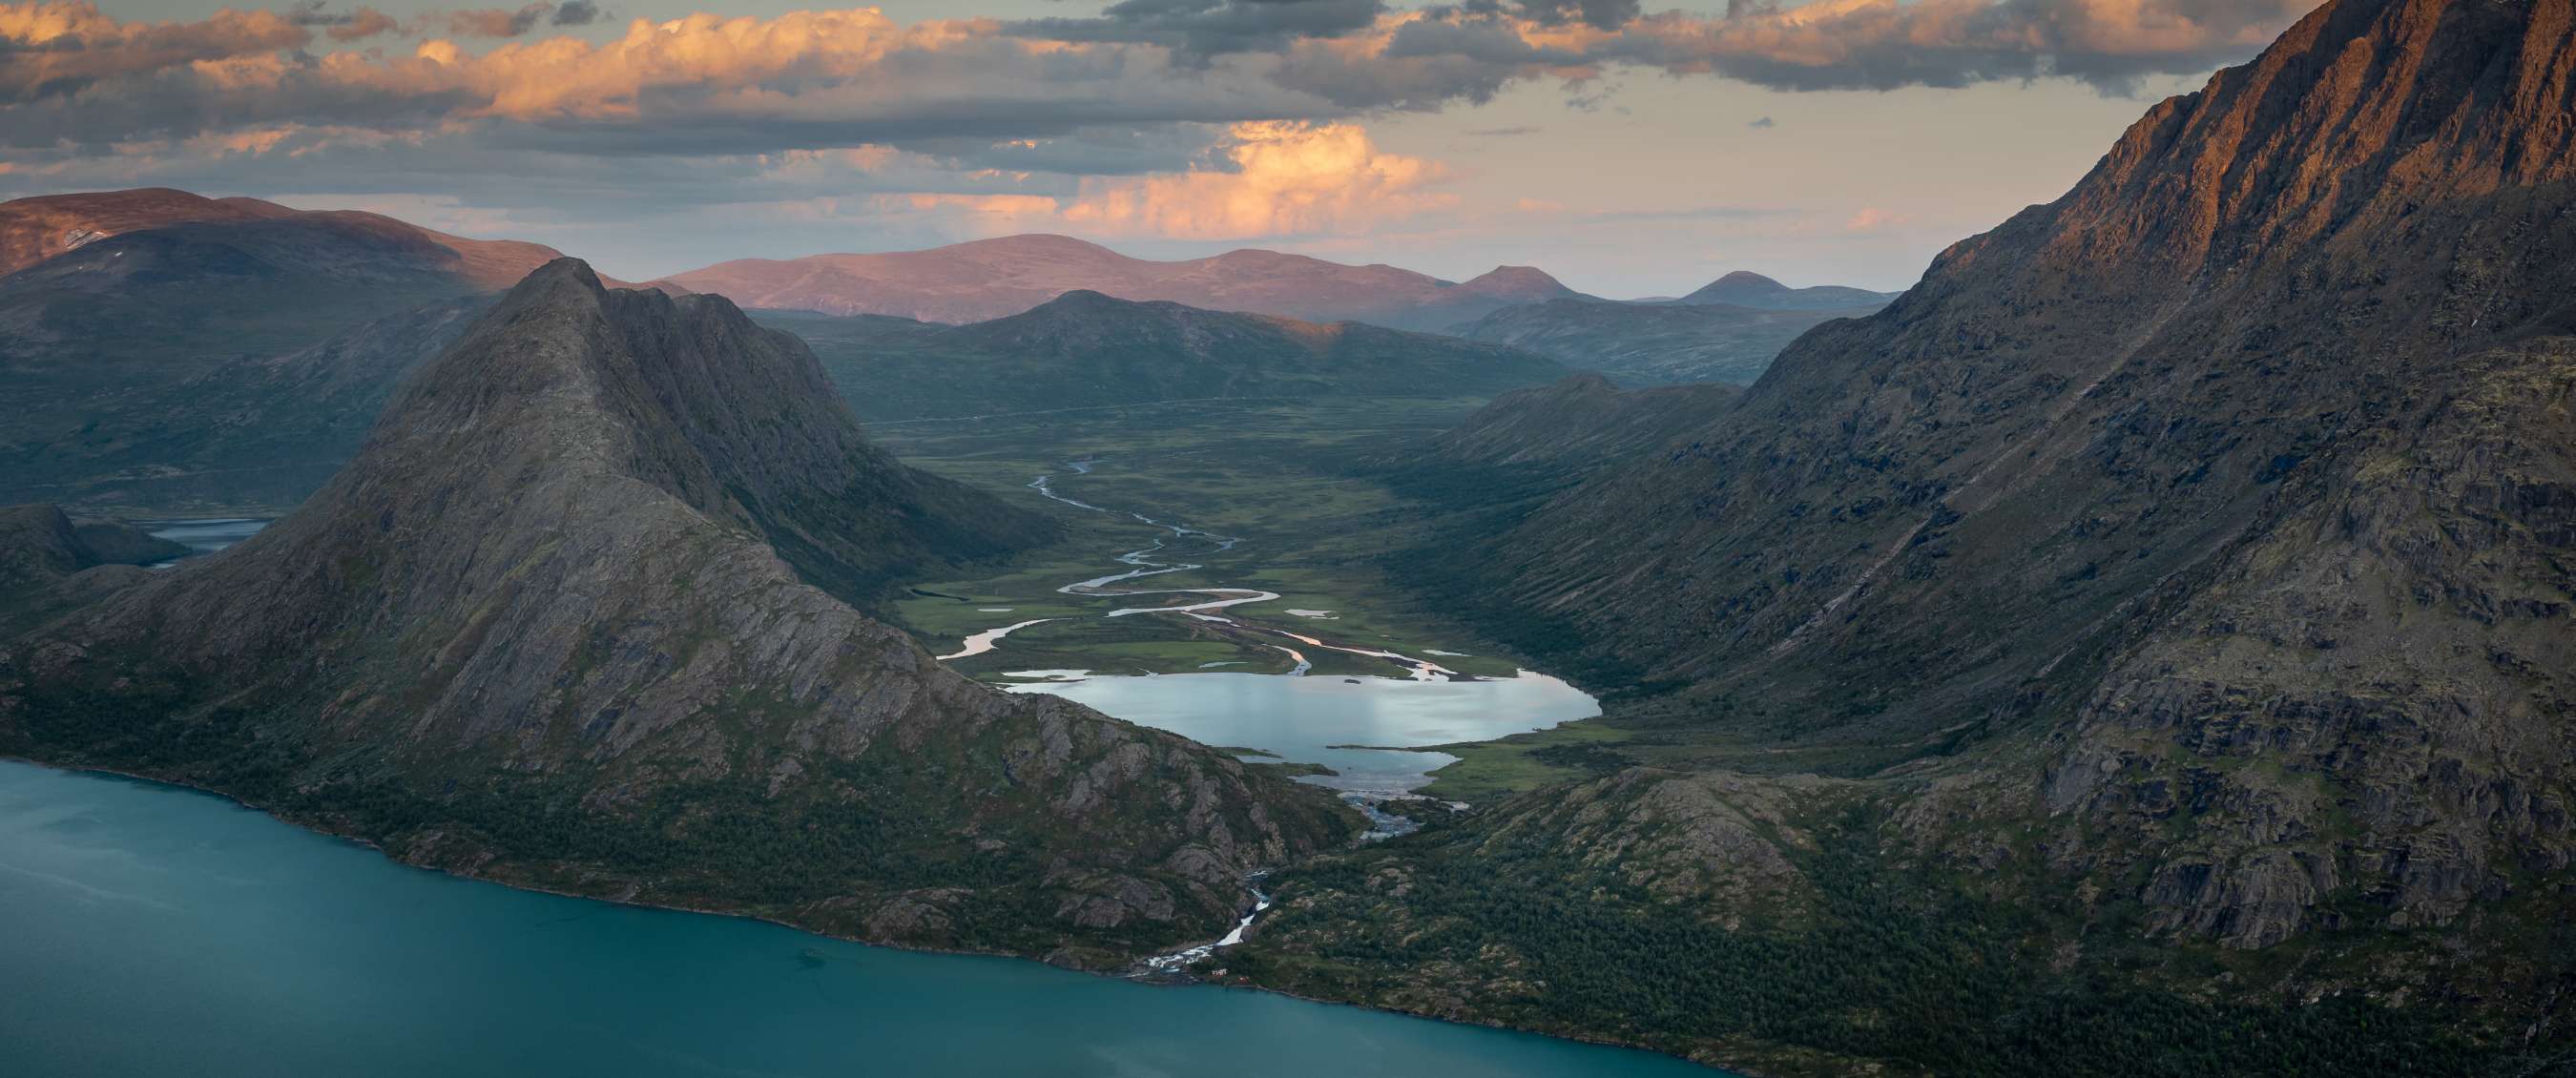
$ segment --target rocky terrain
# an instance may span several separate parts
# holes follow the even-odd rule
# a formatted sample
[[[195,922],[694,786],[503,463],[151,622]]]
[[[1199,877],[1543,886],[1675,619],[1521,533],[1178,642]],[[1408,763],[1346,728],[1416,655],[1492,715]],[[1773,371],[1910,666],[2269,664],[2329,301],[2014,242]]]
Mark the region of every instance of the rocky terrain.
[[[1603,373],[1627,385],[1658,385],[1703,382],[1749,384],[1758,379],[1779,352],[1807,330],[1832,319],[1864,316],[1884,304],[1880,300],[1853,307],[1772,309],[1716,303],[1644,303],[1585,299],[1561,299],[1503,308],[1454,330],[1459,336],[1536,351],[1573,368]]]
[[[1505,306],[1579,295],[1538,269],[1503,267],[1458,284],[1387,265],[1352,266],[1264,250],[1240,250],[1202,259],[1167,262],[1132,259],[1091,243],[1063,236],[1022,235],[909,252],[819,255],[789,260],[744,259],[678,274],[656,284],[727,295],[748,308],[801,310],[833,315],[874,314],[953,324],[987,321],[1021,313],[1069,291],[1089,290],[1124,299],[1168,301],[1216,311],[1240,311],[1322,322],[1350,320],[1403,329],[1443,331]]]
[[[89,569],[86,604],[0,646],[0,751],[66,765],[111,768],[216,789],[301,822],[373,841],[399,860],[511,883],[654,904],[749,913],[872,941],[1029,954],[1090,966],[1222,932],[1244,899],[1243,874],[1343,842],[1353,824],[1337,801],[1175,736],[1139,728],[1053,697],[1005,695],[946,671],[908,636],[859,612],[891,579],[1044,541],[1054,526],[969,489],[900,466],[864,440],[809,350],[715,297],[607,290],[581,263],[562,259],[531,275],[400,390],[353,461],[292,515],[238,546],[160,574]]]
[[[2257,60],[2150,110],[2073,191],[1943,253],[1922,283],[1875,316],[1824,324],[1792,344],[1736,405],[1564,492],[1502,533],[1446,555],[1464,568],[1434,584],[1498,597],[1490,625],[1563,668],[1631,688],[1579,756],[1600,774],[1282,881],[1283,913],[1240,964],[1300,989],[1646,1043],[1779,1073],[2546,1072],[2566,1066],[2575,991],[2576,612],[2576,309],[2566,302],[2576,261],[2576,9],[2565,0],[2336,0],[2301,21]],[[1759,990],[1810,1004],[1776,1011]]]
[[[1272,316],[1216,312],[1165,302],[1135,302],[1074,290],[1021,314],[954,328],[880,316],[762,315],[765,324],[792,331],[809,341],[863,418],[874,421],[1005,413],[1231,397],[1480,396],[1553,381],[1566,371],[1539,354],[1513,348],[1348,322],[1325,325]]]

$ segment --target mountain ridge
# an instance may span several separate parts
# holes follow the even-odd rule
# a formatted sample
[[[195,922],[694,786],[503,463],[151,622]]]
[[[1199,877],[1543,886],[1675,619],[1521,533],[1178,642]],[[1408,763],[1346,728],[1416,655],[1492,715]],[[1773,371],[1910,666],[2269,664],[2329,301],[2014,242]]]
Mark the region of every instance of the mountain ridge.
[[[2566,868],[2576,853],[2576,632],[2576,431],[2576,216],[2576,5],[2563,0],[2334,0],[2303,18],[2257,59],[2148,110],[2070,192],[1944,251],[1917,286],[1874,315],[1817,326],[1788,347],[1733,408],[1550,499],[1500,536],[1445,553],[1513,641],[1560,669],[1609,672],[1633,690],[1586,738],[1531,736],[1523,755],[1573,775],[1418,844],[1331,860],[1281,883],[1286,916],[1237,964],[1307,991],[1368,970],[1361,998],[1454,1017],[1509,1019],[1801,1074],[1881,1067],[1932,1072],[2127,1073],[2146,1066],[2324,1073],[2400,1062],[2451,1072],[2536,1072],[2565,1062],[2556,1009],[2576,960]],[[1819,967],[1866,970],[1776,1022],[1748,1003],[1763,977]],[[1572,962],[1551,938],[1606,939],[1651,923],[1662,938]],[[1437,984],[1367,958],[1382,932]],[[1974,1000],[1973,1022],[1912,1007],[1923,998]],[[1637,999],[1592,969],[1672,986]],[[2095,1031],[2035,1044],[1994,1029]],[[1543,978],[1561,1007],[1512,988]]]
[[[608,290],[578,261],[560,260],[533,273],[397,394],[357,458],[295,512],[237,547],[122,586],[11,644],[0,655],[0,749],[55,762],[136,771],[218,789],[296,820],[375,841],[400,860],[513,883],[668,906],[745,912],[877,942],[1040,955],[1074,965],[1109,965],[1231,923],[1245,872],[1346,836],[1351,824],[1330,796],[1245,767],[1227,755],[1053,698],[1001,694],[944,669],[908,636],[851,606],[927,558],[991,556],[1050,534],[1047,520],[897,464],[864,440],[808,350],[715,297]]]
[[[833,315],[883,314],[951,324],[982,322],[1027,311],[1067,291],[1088,290],[1137,301],[1170,301],[1204,309],[1268,314],[1312,321],[1363,321],[1399,329],[1440,330],[1509,303],[1579,295],[1535,268],[1504,266],[1459,284],[1382,264],[1351,266],[1283,252],[1244,248],[1204,258],[1169,261],[1138,260],[1072,236],[1030,234],[977,240],[923,250],[869,254],[824,254],[795,259],[740,259],[669,276],[662,281],[695,291],[726,293],[752,308],[804,310]]]

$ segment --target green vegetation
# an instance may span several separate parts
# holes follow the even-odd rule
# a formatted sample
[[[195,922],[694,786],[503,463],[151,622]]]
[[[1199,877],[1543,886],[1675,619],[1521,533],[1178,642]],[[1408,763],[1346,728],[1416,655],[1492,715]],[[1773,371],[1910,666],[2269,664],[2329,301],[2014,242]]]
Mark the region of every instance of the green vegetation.
[[[1468,825],[1435,822],[1414,837],[1302,866],[1273,879],[1280,908],[1251,943],[1227,957],[1230,969],[1266,986],[1440,1014],[1472,997],[1475,1015],[1527,1028],[1607,1038],[1782,1075],[1878,1072],[1915,1075],[2437,1075],[2542,1073],[2540,1057],[2498,1056],[2435,1011],[2382,1006],[2352,994],[2255,1001],[2195,988],[2195,976],[2238,986],[2280,958],[2136,943],[2116,925],[2098,927],[2067,950],[2044,945],[2065,927],[2049,901],[1991,901],[1878,853],[1879,811],[1856,806],[1818,832],[1816,847],[1794,858],[1812,888],[1802,899],[1758,910],[1732,927],[1638,887],[1622,863],[1593,860],[1522,837],[1477,836]],[[2561,925],[2540,956],[2576,957],[2576,934]]]
[[[890,616],[943,652],[974,632],[1034,619],[1065,618],[1014,632],[996,651],[952,664],[983,679],[1026,668],[1184,674],[1218,662],[1231,672],[1285,673],[1291,661],[1262,640],[1295,646],[1283,637],[1231,635],[1218,626],[1172,617],[1101,617],[1113,608],[1183,601],[1175,595],[1122,600],[1061,594],[1065,584],[1126,570],[1114,557],[1171,536],[1124,514],[1133,511],[1242,540],[1233,550],[1213,551],[1206,542],[1175,546],[1156,560],[1205,564],[1201,570],[1152,576],[1127,586],[1139,588],[1234,587],[1278,592],[1282,598],[1231,612],[1250,623],[1419,656],[1430,650],[1468,653],[1434,658],[1463,673],[1508,677],[1520,664],[1390,572],[1381,560],[1389,545],[1429,537],[1419,505],[1364,476],[1376,461],[1445,428],[1479,404],[1474,399],[1336,398],[1316,400],[1162,404],[1074,414],[872,424],[869,433],[908,464],[993,491],[1017,492],[1014,502],[1049,512],[1065,528],[1065,538],[977,579],[917,581],[891,607]],[[1400,668],[1383,660],[1300,646],[1323,676],[1390,675]],[[1025,486],[1043,473],[1064,496],[1123,512],[1093,513],[1045,500]],[[1064,461],[1098,459],[1091,474],[1073,474]],[[1330,611],[1329,619],[1291,615],[1290,610]]]

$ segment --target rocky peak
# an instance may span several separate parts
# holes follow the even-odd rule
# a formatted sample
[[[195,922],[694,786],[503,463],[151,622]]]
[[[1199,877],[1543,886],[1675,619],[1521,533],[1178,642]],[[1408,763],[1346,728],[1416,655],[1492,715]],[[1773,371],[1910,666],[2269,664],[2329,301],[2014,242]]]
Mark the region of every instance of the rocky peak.
[[[1247,770],[1224,754],[1050,697],[1018,697],[974,684],[848,602],[921,565],[1003,550],[1051,532],[1039,517],[900,465],[871,446],[797,338],[755,326],[723,298],[606,289],[583,263],[563,258],[532,272],[391,402],[359,456],[294,513],[237,548],[137,582],[0,649],[0,751],[148,771],[211,787],[369,837],[404,859],[500,878],[651,902],[750,910],[856,936],[1101,960],[1220,929],[1232,916],[1242,872],[1340,838],[1349,824],[1327,795]],[[746,860],[736,835],[777,847]],[[530,822],[578,819],[570,836]]]

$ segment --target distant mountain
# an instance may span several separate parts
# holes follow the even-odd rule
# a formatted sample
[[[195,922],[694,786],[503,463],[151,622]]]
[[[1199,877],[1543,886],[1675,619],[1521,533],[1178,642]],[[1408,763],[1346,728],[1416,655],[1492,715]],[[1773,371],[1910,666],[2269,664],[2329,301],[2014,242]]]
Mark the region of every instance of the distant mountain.
[[[1437,331],[1472,320],[1505,305],[1578,295],[1536,268],[1502,267],[1460,284],[1385,265],[1352,266],[1264,250],[1239,250],[1203,259],[1163,262],[1134,259],[1085,241],[1055,235],[1021,235],[908,252],[821,255],[789,260],[743,259],[675,275],[662,282],[694,291],[724,294],[749,308],[811,311],[834,315],[881,314],[954,325],[1015,315],[1070,291],[1087,290],[1131,300],[1163,300],[1211,310],[1251,312],[1316,321],[1358,321],[1395,328]]]
[[[151,190],[26,198],[0,204],[0,238],[16,271],[0,276],[0,381],[10,401],[0,412],[0,498],[169,507],[206,494],[249,503],[291,504],[346,458],[373,412],[337,418],[329,456],[292,479],[265,474],[284,461],[271,456],[229,456],[211,447],[172,451],[230,416],[250,425],[349,402],[262,397],[266,369],[296,365],[294,357],[376,322],[506,287],[557,254],[536,244],[463,239],[367,213],[297,211],[251,199],[207,199],[177,191]],[[405,345],[399,327],[378,327],[376,349],[404,353],[401,370],[435,351],[441,340]],[[380,403],[390,383],[368,388],[361,406]],[[236,477],[208,485],[191,478],[201,472]],[[351,372],[312,375],[348,384]]]
[[[1735,271],[1671,303],[1686,305],[1715,304],[1775,311],[1876,309],[1897,297],[1898,293],[1883,293],[1842,286],[1815,286],[1793,289],[1771,278],[1753,272]]]
[[[1208,398],[1401,395],[1484,396],[1562,378],[1565,369],[1542,356],[1513,348],[1354,323],[1323,325],[1270,316],[1206,311],[1169,302],[1135,302],[1074,290],[1021,314],[953,328],[879,316],[836,318],[787,313],[763,314],[763,321],[806,338],[864,418],[878,420],[986,414]]]
[[[1707,382],[1749,384],[1759,378],[1780,350],[1810,328],[1834,318],[1865,316],[1882,304],[1840,309],[1764,309],[1715,303],[1659,304],[1581,299],[1560,299],[1503,308],[1454,331],[1461,337],[1523,348],[1545,354],[1572,368],[1602,372],[1630,386]]]
[[[42,583],[102,565],[142,565],[187,555],[187,547],[157,538],[129,526],[108,522],[75,524],[56,506],[45,503],[0,507],[0,608]]]
[[[2576,302],[2576,9],[2565,0],[2332,0],[2258,57],[2148,111],[2070,193],[1944,251],[1920,284],[1875,316],[1820,325],[1790,346],[1738,403],[1488,532],[1413,560],[1452,611],[1625,698],[1582,736],[1532,735],[1515,764],[1565,779],[1413,841],[1334,858],[1276,879],[1284,915],[1229,964],[1285,988],[1650,1045],[1774,1073],[2552,1073],[2576,1056],[2565,1007],[2576,950]]]
[[[347,234],[378,237],[388,248],[482,290],[502,290],[561,253],[541,245],[516,241],[477,240],[441,233],[377,214],[360,211],[303,211],[256,199],[238,197],[213,199],[163,187],[119,191],[38,196],[0,202],[0,277],[117,236],[183,225],[230,225],[282,221],[335,224]],[[344,272],[363,268],[346,264],[333,267]]]
[[[386,410],[359,457],[297,511],[243,544],[159,574],[92,572],[107,595],[0,650],[0,753],[184,780],[379,846],[399,860],[480,877],[626,901],[747,913],[868,940],[1017,953],[1095,967],[1224,930],[1243,901],[1244,873],[1348,838],[1351,815],[1325,792],[1245,767],[1223,752],[1115,720],[1055,697],[999,693],[944,669],[908,636],[855,610],[893,578],[1049,538],[1048,520],[896,463],[864,440],[807,349],[717,298],[606,290],[582,264],[565,259],[536,271],[415,377]]]

